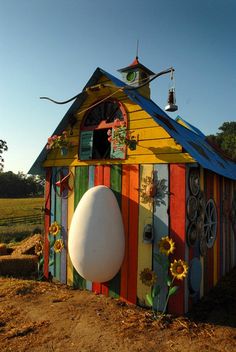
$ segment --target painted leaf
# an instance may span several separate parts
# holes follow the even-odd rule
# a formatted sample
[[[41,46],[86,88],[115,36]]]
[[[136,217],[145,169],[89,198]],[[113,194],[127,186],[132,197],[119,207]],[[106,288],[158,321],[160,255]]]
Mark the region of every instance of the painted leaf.
[[[146,294],[146,299],[147,303],[151,306],[153,306],[153,300],[150,294]]]
[[[170,288],[168,295],[170,296],[175,294],[178,289],[178,286],[174,286]]]

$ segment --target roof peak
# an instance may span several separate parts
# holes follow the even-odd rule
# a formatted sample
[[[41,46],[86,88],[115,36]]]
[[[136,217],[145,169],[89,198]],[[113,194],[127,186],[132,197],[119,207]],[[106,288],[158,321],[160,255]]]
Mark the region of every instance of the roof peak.
[[[149,75],[154,75],[154,72],[153,72],[148,68],[141,63],[140,62],[138,56],[136,56],[132,63],[129,65],[123,68],[119,69],[118,68],[118,72],[125,72],[131,70],[129,69],[134,69],[139,68],[146,72]]]

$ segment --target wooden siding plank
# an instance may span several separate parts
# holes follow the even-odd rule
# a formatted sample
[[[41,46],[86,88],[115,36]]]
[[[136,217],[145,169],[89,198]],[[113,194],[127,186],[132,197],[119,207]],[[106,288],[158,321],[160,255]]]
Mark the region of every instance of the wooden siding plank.
[[[112,165],[111,168],[110,186],[115,195],[120,208],[121,208],[121,165]],[[114,298],[118,298],[120,293],[120,280],[121,276],[119,271],[115,277],[109,282],[109,296]]]
[[[43,167],[64,166],[78,166],[95,165],[124,164],[128,165],[139,164],[150,164],[181,163],[195,163],[196,161],[187,153],[174,153],[170,154],[166,154],[154,155],[155,154],[145,155],[128,155],[127,159],[121,160],[99,160],[83,161],[77,160],[78,154],[73,158],[53,160],[47,160],[43,163]]]
[[[150,224],[153,228],[153,201],[154,200],[150,199],[150,203],[145,202],[141,196],[141,192],[140,191],[139,206],[139,210],[138,233],[138,261],[137,268],[138,266],[137,285],[137,298],[140,305],[149,305],[146,301],[146,294],[151,294],[151,287],[149,287],[142,282],[140,278],[140,273],[146,268],[152,269],[152,243],[144,243],[143,238],[143,234],[145,225]],[[153,165],[140,165],[140,188],[144,183],[146,177],[153,177]]]
[[[108,165],[106,165],[102,168],[104,168],[104,186],[106,186],[110,188],[110,166]],[[103,295],[108,296],[109,294],[109,282],[105,282],[101,284],[101,291]]]
[[[45,278],[49,279],[49,263],[50,249],[48,236],[50,223],[50,215],[51,197],[50,193],[51,173],[51,169],[47,168],[49,169],[46,169],[46,173],[45,192],[45,208],[44,227],[44,274]]]
[[[95,166],[91,165],[90,167],[89,165],[89,174],[88,187],[90,188],[94,187],[94,180]],[[92,281],[90,281],[86,280],[86,289],[90,291],[92,291]]]
[[[82,167],[77,167],[75,170],[75,195],[74,204],[75,210],[77,206],[84,193],[87,191],[88,187],[88,166],[80,166]],[[79,275],[75,269],[73,269],[73,286],[81,289],[85,289],[86,287],[86,280]]]
[[[58,195],[56,191],[55,198],[55,210],[56,208],[55,215],[55,219],[58,224],[61,225],[62,215],[61,211],[62,209],[62,200],[59,194]],[[55,276],[58,281],[60,281],[61,277],[61,253],[55,253],[54,255],[55,261],[54,270]],[[61,239],[61,231],[60,231],[55,240]],[[58,169],[55,171],[59,172],[60,168],[56,168]]]
[[[185,259],[185,232],[186,210],[186,206],[185,201],[186,197],[185,193],[186,173],[186,166],[182,164],[171,164],[170,167],[170,236],[174,241],[176,245],[176,249],[173,258],[178,260],[179,259]],[[179,288],[175,296],[170,298],[168,307],[168,311],[173,314],[177,314],[179,315],[184,314],[185,306],[185,288],[186,280],[177,283]]]
[[[73,189],[69,197],[68,198],[68,216],[67,223],[68,239],[69,237],[69,232],[70,226],[74,212],[74,186],[73,184]],[[67,285],[72,286],[73,286],[73,266],[68,252],[67,255]],[[70,167],[70,171],[74,176],[75,174],[75,169],[73,166],[71,169]]]
[[[138,130],[140,128],[152,128],[157,126],[157,124],[151,116],[150,118],[139,120],[132,120],[130,121],[128,126],[130,130]]]
[[[214,287],[217,283],[220,277],[219,272],[220,274],[219,266],[220,268],[220,208],[219,189],[219,176],[216,174],[214,174],[214,188],[213,193],[217,211],[217,228],[216,239],[213,248],[213,260],[214,264],[213,281],[213,282]]]
[[[97,166],[96,165],[95,170],[94,185],[96,186],[105,184],[104,183],[104,170],[103,166]],[[92,282],[92,291],[98,294],[101,293],[102,293],[102,288],[101,283]]]
[[[200,256],[200,260],[202,268],[202,276],[200,290],[200,298],[202,298],[204,294],[204,257],[202,256]],[[204,170],[201,166],[200,169],[200,188],[204,193]]]
[[[133,150],[128,150],[128,155],[151,155],[149,154],[159,155],[163,154],[180,153],[182,150],[182,146],[181,146],[175,142],[172,138],[162,138],[164,139],[154,140],[156,139],[150,140],[138,141],[138,142],[136,150],[132,151]]]
[[[67,282],[67,263],[68,243],[68,232],[67,228],[68,210],[68,189],[64,189],[66,190],[63,190],[61,208],[61,227],[62,225],[61,237],[63,241],[64,245],[64,247],[61,252],[61,274],[60,281],[64,284],[68,283]],[[65,167],[62,171],[64,176],[68,175],[69,169]]]
[[[130,168],[130,180],[129,178],[130,183],[129,188],[130,192],[129,199],[129,241],[128,256],[129,260],[128,277],[128,289],[127,298],[129,302],[136,304],[137,298],[137,272],[138,238],[138,227],[139,205],[139,165],[132,165]]]
[[[206,290],[205,294],[209,292],[209,291],[213,286],[213,274],[214,270],[213,253],[213,247],[207,249],[207,273],[206,271],[207,279],[206,286],[207,292]],[[206,178],[206,190],[207,200],[212,199],[214,199],[214,173],[208,170],[207,169]]]
[[[129,192],[130,184],[130,166],[128,165],[123,165],[122,168],[122,177],[121,179],[122,185],[121,206],[123,222],[124,226],[125,238],[125,252],[123,262],[121,268],[120,294],[120,297],[125,300],[128,301],[128,279],[129,257],[129,244],[130,246],[129,239],[129,196],[130,190]]]
[[[169,205],[169,165],[162,165],[154,164],[154,180],[165,180],[166,189],[162,199],[154,207],[154,221],[153,219],[154,227],[154,236],[153,251],[153,255],[158,254],[159,254],[159,249],[158,244],[161,238],[169,235],[169,217],[168,213]],[[153,256],[153,269],[156,273],[158,278],[158,283],[161,287],[159,307],[156,299],[154,303],[154,308],[157,310],[163,311],[164,306],[166,298],[167,291],[167,287],[164,281],[164,276],[163,269],[156,261]]]
[[[56,221],[56,205],[55,207],[56,201],[56,195],[54,187],[54,180],[56,172],[56,168],[52,168],[51,187],[50,191],[51,199],[51,206],[50,211],[51,209],[50,224],[51,224]],[[49,258],[50,265],[49,267],[49,271],[52,277],[56,276],[55,275],[55,255],[53,247],[54,242],[55,244],[55,240],[54,236],[50,235],[50,237],[52,241],[52,248],[50,249]]]

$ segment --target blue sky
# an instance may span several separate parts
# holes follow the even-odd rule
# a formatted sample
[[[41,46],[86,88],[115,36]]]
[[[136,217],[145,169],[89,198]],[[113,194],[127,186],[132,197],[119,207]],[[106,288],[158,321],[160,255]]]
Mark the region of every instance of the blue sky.
[[[48,96],[57,100],[65,100],[80,92],[98,66],[119,77],[118,69],[131,63],[136,55],[136,43],[139,39],[139,60],[153,71],[158,72],[171,66],[175,67],[176,95],[179,108],[178,113],[169,113],[173,119],[178,114],[189,122],[202,130],[205,134],[216,133],[220,125],[225,121],[235,121],[236,73],[235,67],[236,59],[236,1],[232,0],[96,0],[0,0],[0,139],[7,140],[9,151],[4,153],[5,163],[4,171],[27,172],[70,105],[59,106],[39,99],[40,96]],[[162,76],[151,84],[152,98],[163,109],[166,103],[169,76]]]

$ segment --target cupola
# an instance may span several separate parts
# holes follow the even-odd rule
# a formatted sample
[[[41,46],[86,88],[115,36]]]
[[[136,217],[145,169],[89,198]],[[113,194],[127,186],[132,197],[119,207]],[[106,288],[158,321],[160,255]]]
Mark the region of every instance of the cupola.
[[[123,81],[130,86],[137,87],[141,86],[138,89],[139,93],[144,96],[148,98],[150,98],[150,93],[149,80],[150,76],[154,75],[154,73],[149,69],[140,63],[138,59],[138,55],[134,60],[129,66],[119,69],[118,72],[121,72]]]

